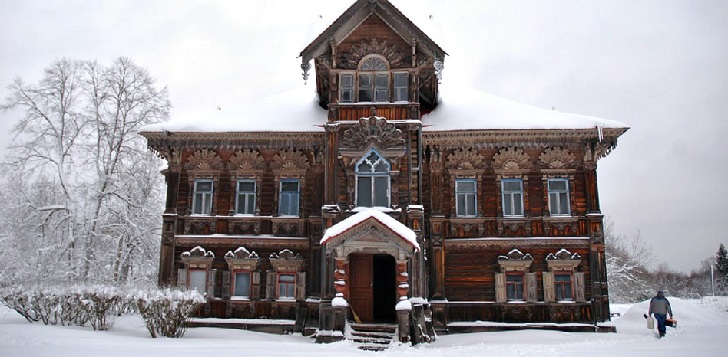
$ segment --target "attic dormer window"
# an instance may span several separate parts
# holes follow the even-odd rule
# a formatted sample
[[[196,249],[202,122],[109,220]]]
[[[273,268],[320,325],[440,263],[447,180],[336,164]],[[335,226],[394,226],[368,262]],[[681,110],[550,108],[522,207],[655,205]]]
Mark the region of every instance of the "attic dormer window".
[[[340,75],[340,103],[367,102],[388,102],[392,101],[396,102],[407,101],[408,72],[391,72],[389,63],[380,55],[370,55],[365,57],[360,61],[356,72],[342,72]],[[391,81],[393,76],[394,82]]]

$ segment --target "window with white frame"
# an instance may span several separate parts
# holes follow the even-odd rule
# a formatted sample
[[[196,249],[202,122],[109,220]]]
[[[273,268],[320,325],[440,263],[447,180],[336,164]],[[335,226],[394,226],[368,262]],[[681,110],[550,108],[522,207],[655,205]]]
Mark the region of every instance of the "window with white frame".
[[[390,164],[373,149],[356,163],[356,193],[357,191],[356,200],[358,207],[390,207],[390,202],[389,192],[390,190]]]
[[[564,178],[559,178],[555,179],[549,179],[547,183],[548,187],[548,195],[549,197],[548,202],[550,215],[555,216],[559,216],[570,215],[569,183],[568,179]]]
[[[194,182],[193,205],[192,214],[210,214],[212,205],[213,195],[213,180],[195,180]]]
[[[339,73],[339,101],[343,103],[366,102],[408,102],[409,72],[396,72],[390,71],[388,62],[380,56],[376,55],[371,55],[364,58],[359,64],[357,71],[350,71]]]
[[[286,179],[280,181],[279,204],[279,216],[299,216],[300,181],[297,179]]]
[[[523,183],[522,179],[517,179],[503,179],[501,182],[502,200],[503,216],[523,216]]]
[[[296,296],[295,294],[296,284],[296,273],[279,273],[278,276],[278,299],[283,300],[294,300]]]
[[[475,179],[456,179],[455,184],[456,208],[456,215],[459,217],[473,217],[477,216],[477,184]]]
[[[256,184],[255,180],[237,180],[236,197],[236,208],[235,213],[242,215],[251,215],[255,214],[256,196]]]
[[[251,284],[251,273],[248,271],[234,271],[233,290],[233,296],[237,298],[246,299],[250,298]]]

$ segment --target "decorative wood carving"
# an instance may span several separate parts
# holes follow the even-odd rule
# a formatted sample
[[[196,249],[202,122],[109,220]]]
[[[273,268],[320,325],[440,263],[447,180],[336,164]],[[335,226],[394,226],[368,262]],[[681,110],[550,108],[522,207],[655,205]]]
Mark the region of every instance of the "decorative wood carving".
[[[288,249],[284,249],[278,253],[273,253],[269,256],[269,260],[275,271],[297,272],[302,270],[305,261],[303,257],[299,254],[295,253]]]
[[[367,118],[361,118],[358,125],[344,131],[340,145],[341,149],[360,150],[367,148],[370,143],[376,144],[380,149],[400,148],[404,146],[405,142],[401,130],[396,128],[395,124],[389,123],[385,118],[373,115]]]
[[[375,38],[372,38],[368,40],[363,40],[358,44],[353,45],[349,53],[345,53],[340,56],[337,64],[338,64],[340,68],[349,69],[356,69],[363,58],[372,54],[377,54],[383,56],[388,61],[391,68],[401,68],[404,64],[404,57],[401,51],[398,50],[396,46],[388,44],[386,40],[379,40]]]
[[[225,255],[225,259],[228,265],[230,271],[241,270],[257,270],[257,265],[259,261],[259,256],[255,251],[249,252],[246,248],[241,246],[234,251],[228,251]]]
[[[227,167],[230,172],[236,176],[239,176],[247,174],[255,174],[265,170],[265,161],[261,156],[258,151],[249,149],[242,149],[244,150],[239,150],[231,157]]]
[[[539,162],[546,167],[550,169],[563,169],[571,167],[575,161],[575,156],[567,149],[559,147],[545,149],[539,157]]]
[[[493,157],[493,165],[496,170],[511,171],[516,171],[528,169],[532,166],[531,165],[529,157],[521,148],[510,147],[502,149]]]
[[[181,258],[183,262],[187,268],[192,268],[209,269],[215,256],[213,252],[206,250],[200,246],[197,246],[189,251],[185,251],[181,254]]]
[[[467,170],[483,169],[486,165],[485,158],[477,151],[470,148],[466,150],[462,149],[456,150],[448,156],[446,166],[448,169]]]
[[[513,249],[505,255],[498,256],[497,261],[501,268],[502,272],[511,271],[527,271],[533,261],[533,257],[529,254],[525,254],[517,249]]]
[[[302,152],[295,149],[285,149],[276,154],[271,163],[272,170],[279,176],[302,176],[310,166],[306,155]]]
[[[545,259],[548,266],[549,270],[575,270],[581,261],[581,256],[576,253],[572,253],[567,250],[562,248],[558,252],[554,253],[550,253]]]
[[[197,150],[188,158],[187,162],[184,166],[186,170],[197,172],[207,172],[218,171],[223,169],[222,161],[215,151],[207,149],[200,149],[202,150]]]

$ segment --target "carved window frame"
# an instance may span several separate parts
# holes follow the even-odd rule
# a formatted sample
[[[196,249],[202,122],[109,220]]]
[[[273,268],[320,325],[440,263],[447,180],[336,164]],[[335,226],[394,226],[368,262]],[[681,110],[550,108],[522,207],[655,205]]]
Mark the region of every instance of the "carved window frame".
[[[205,287],[203,291],[197,291],[209,298],[214,298],[214,293],[215,281],[217,270],[212,268],[212,264],[215,256],[211,251],[208,251],[201,247],[197,246],[189,251],[182,252],[181,259],[185,268],[178,269],[177,286],[183,289],[189,289],[190,287],[193,273],[203,273],[204,277]]]
[[[247,149],[238,151],[230,157],[228,164],[228,169],[230,173],[230,181],[233,188],[230,192],[231,200],[230,215],[243,217],[250,216],[259,216],[261,203],[262,191],[262,178],[265,171],[265,162],[257,150]],[[255,187],[254,192],[254,202],[253,213],[238,214],[239,194],[238,188],[241,181],[245,181],[254,182]]]
[[[381,207],[391,207],[391,187],[392,183],[391,172],[392,165],[376,148],[372,147],[355,163],[354,168],[356,176],[355,189],[355,202],[357,207],[380,207],[376,205],[376,198],[378,197],[377,186],[377,181],[383,181],[378,179],[383,179],[386,183],[385,200],[387,205]],[[360,203],[361,194],[360,189],[360,182],[362,178],[371,178],[371,186],[370,197],[372,206],[361,206]],[[360,171],[360,166],[366,162],[373,169],[369,172]],[[383,164],[386,166],[386,171],[377,171],[374,166]],[[373,154],[377,156],[377,160],[373,162],[368,158]]]
[[[571,301],[581,302],[585,301],[585,292],[584,273],[577,270],[577,268],[581,262],[581,258],[578,254],[574,254],[564,249],[562,249],[555,253],[550,253],[545,259],[548,267],[548,271],[543,271],[542,274],[544,297],[544,302],[573,302]],[[572,299],[557,300],[556,287],[556,275],[564,275],[570,277]]]
[[[278,217],[300,217],[301,213],[301,193],[302,189],[301,180],[297,178],[288,178],[279,180],[278,205]],[[288,212],[290,211],[283,212],[284,196],[286,196],[289,203],[289,210],[292,208],[290,207],[295,201],[295,212]],[[296,192],[292,191],[284,191],[284,186],[291,183],[295,183],[297,188]]]
[[[339,103],[379,103],[402,102],[409,102],[409,86],[410,74],[406,71],[393,71],[389,61],[383,56],[379,54],[369,54],[362,58],[359,62],[355,70],[340,71],[338,74],[339,88]],[[395,86],[395,77],[406,75],[405,86]],[[362,100],[362,92],[371,92],[371,100]],[[397,91],[402,91],[403,88],[403,99]],[[363,84],[365,77],[368,82],[368,85]],[[376,62],[374,67],[370,66],[372,62]]]
[[[284,149],[275,155],[271,164],[271,168],[274,174],[275,210],[277,217],[288,218],[293,218],[302,217],[304,213],[303,198],[306,187],[306,182],[305,178],[310,166],[306,153],[300,150],[294,149]],[[298,210],[296,215],[282,215],[280,210],[281,206],[281,194],[284,182],[298,182]]]

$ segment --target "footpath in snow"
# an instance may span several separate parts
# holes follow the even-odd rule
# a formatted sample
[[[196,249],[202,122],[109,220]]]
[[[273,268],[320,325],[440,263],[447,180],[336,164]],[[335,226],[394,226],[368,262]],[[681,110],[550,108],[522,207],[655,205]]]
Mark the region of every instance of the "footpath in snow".
[[[709,297],[699,300],[685,300],[669,297],[679,326],[675,329],[669,328],[665,339],[657,339],[655,330],[647,330],[643,314],[647,311],[648,302],[631,305],[615,305],[614,309],[623,314],[611,322],[617,327],[618,333],[574,333],[534,330],[445,335],[439,337],[435,343],[413,346],[395,346],[383,352],[376,352],[378,356],[413,356],[422,357],[455,355],[459,357],[480,356],[562,356],[566,355],[663,357],[690,356],[724,356],[728,350],[728,297]],[[299,335],[276,335],[246,331],[209,328],[190,328],[182,339],[150,338],[139,316],[122,316],[109,331],[93,331],[90,327],[46,326],[39,323],[29,323],[16,313],[3,307],[0,310],[0,357],[25,356],[119,357],[124,356],[147,357],[169,356],[180,357],[207,355],[263,355],[272,357],[283,356],[372,356],[373,352],[361,351],[348,341],[326,344],[314,344],[313,339]]]

